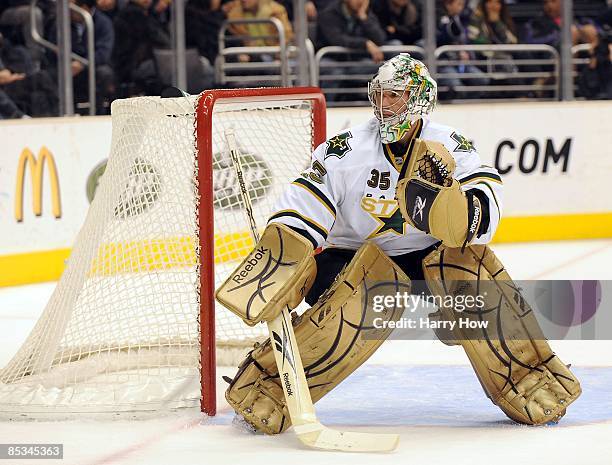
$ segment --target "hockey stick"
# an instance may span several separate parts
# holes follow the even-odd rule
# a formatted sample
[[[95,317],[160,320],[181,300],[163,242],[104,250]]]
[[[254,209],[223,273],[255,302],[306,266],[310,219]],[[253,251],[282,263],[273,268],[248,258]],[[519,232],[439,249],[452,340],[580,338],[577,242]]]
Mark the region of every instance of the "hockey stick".
[[[279,374],[279,378],[285,397],[288,411],[295,433],[304,445],[318,449],[359,452],[385,452],[395,450],[399,441],[399,436],[394,434],[343,432],[325,427],[317,419],[306,378],[288,308],[286,306],[279,316],[267,323],[271,342]],[[241,197],[255,243],[259,240],[250,197],[244,179],[238,147],[232,129],[226,129],[225,134],[231,158],[241,191]]]

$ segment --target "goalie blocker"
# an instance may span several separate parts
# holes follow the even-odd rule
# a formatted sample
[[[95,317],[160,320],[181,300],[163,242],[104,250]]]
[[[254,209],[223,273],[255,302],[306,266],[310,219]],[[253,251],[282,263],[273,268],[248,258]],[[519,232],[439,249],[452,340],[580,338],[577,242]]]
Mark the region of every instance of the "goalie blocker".
[[[223,305],[241,318],[251,327],[262,321],[270,321],[279,315],[285,306],[292,309],[298,306],[312,285],[316,272],[316,263],[313,257],[313,247],[311,242],[281,223],[272,223],[267,226],[261,238],[255,247],[239,266],[216,291],[216,299]]]
[[[444,145],[438,142],[414,139],[410,160],[402,168],[396,190],[396,194],[401,213],[405,220],[414,227],[439,239],[448,247],[464,247],[469,244],[481,233],[488,228],[488,224],[483,223],[483,208],[488,208],[486,197],[479,198],[479,190],[463,192],[458,181],[452,177],[456,166],[455,161]]]

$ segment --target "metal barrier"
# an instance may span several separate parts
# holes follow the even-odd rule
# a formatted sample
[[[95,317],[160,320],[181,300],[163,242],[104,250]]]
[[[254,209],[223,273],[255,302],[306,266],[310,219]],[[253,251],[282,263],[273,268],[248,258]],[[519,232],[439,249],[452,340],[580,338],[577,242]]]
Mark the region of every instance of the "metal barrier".
[[[428,0],[424,2],[423,15],[424,35],[427,44],[426,49],[411,46],[381,47],[396,52],[407,51],[426,60],[432,72],[441,82],[440,89],[442,93],[447,89],[442,82],[445,78],[459,78],[466,83],[454,89],[469,96],[503,94],[510,97],[536,99],[556,99],[560,96],[561,66],[559,54],[556,50],[545,45],[492,45],[446,46],[435,49],[435,2]],[[31,34],[35,41],[58,54],[60,113],[71,114],[74,110],[70,69],[70,60],[76,60],[88,66],[89,88],[89,113],[95,114],[95,76],[93,22],[88,13],[65,0],[49,0],[56,5],[59,29],[57,45],[46,41],[36,29],[35,10],[38,0],[30,0]],[[226,47],[227,22],[220,32],[220,56],[215,63],[217,79],[220,84],[247,85],[261,85],[262,81],[283,85],[291,85],[292,79],[293,55],[298,52],[303,56],[305,47],[298,49],[287,44],[282,25],[276,19],[254,20],[233,21],[249,23],[267,22],[273,24],[278,33],[279,45],[271,48],[259,47]],[[358,94],[356,101],[344,100],[345,105],[365,103],[365,82],[372,74],[363,72],[364,65],[375,67],[366,53],[337,47],[325,48],[316,55],[307,43],[311,85],[320,81],[326,94],[331,97],[344,93]],[[83,17],[87,28],[88,42],[87,58],[70,53],[70,37],[68,8],[79,13]],[[184,47],[182,43],[184,38],[184,0],[176,0],[173,4],[173,25],[177,40],[176,76],[178,81],[185,81]],[[477,73],[462,73],[436,72],[437,65],[454,64],[462,65],[471,64],[483,69]],[[479,59],[466,62],[452,59],[445,54],[462,49],[476,51],[481,54]],[[272,57],[272,61],[243,63],[231,61],[241,53]],[[588,46],[577,46],[572,49],[575,71],[587,63],[588,59],[575,56],[577,49],[584,50]],[[322,59],[332,57],[334,53],[338,56],[352,54],[360,59],[341,58],[341,63],[322,63]],[[490,82],[485,86],[468,85],[484,74]],[[562,43],[570,45],[569,21],[565,23]],[[358,68],[356,73],[349,72],[344,75],[332,70],[341,66],[345,68]],[[565,98],[571,98],[566,80],[568,73],[564,74],[563,85]],[[500,66],[517,66],[516,72],[499,72]],[[513,58],[500,58],[494,55],[499,51],[509,53]],[[296,26],[297,37],[304,37],[305,27]],[[518,55],[534,53],[545,58],[522,57]],[[564,2],[564,16],[570,6],[572,2]],[[567,67],[568,59],[562,64]],[[302,9],[297,10],[298,17]]]
[[[328,101],[328,106],[359,106],[367,103],[367,83],[375,73],[379,65],[370,59],[370,54],[366,51],[337,46],[328,46],[320,49],[315,56],[315,74],[317,78],[314,84],[320,86]],[[402,52],[407,52],[419,59],[423,59],[425,52],[422,47],[414,46],[389,46],[380,47],[387,58]],[[337,101],[340,97],[341,101]]]
[[[439,93],[444,97],[444,92],[467,97],[471,95],[481,101],[494,97],[497,102],[505,97],[511,99],[524,98],[534,100],[558,100],[560,80],[560,60],[558,51],[551,46],[523,44],[510,45],[493,44],[489,45],[450,45],[438,47],[435,53],[437,65],[437,75]],[[459,52],[473,52],[474,58],[463,60],[458,57]],[[454,101],[459,101],[463,98],[450,98]]]
[[[88,77],[88,89],[89,115],[96,115],[96,94],[95,43],[93,18],[90,13],[74,4],[70,2],[69,8],[82,17],[86,28],[87,38],[87,58],[83,57],[71,52],[71,58],[81,63],[87,67]],[[48,41],[42,37],[36,27],[35,10],[37,6],[38,0],[30,0],[30,15],[31,33],[33,40],[42,46],[52,51],[59,56],[59,49],[58,45]]]
[[[435,52],[438,85],[441,97],[450,96],[451,91],[455,94],[450,100],[457,101],[462,99],[456,96],[464,96],[466,101],[481,101],[493,98],[497,101],[505,99],[557,100],[559,96],[559,85],[560,59],[557,50],[547,45],[530,45],[526,44],[506,45],[463,45],[438,47]],[[328,106],[353,106],[367,104],[367,83],[376,71],[378,65],[371,61],[367,52],[343,47],[331,46],[320,49],[315,56],[317,82],[315,84],[320,86],[328,98]],[[419,59],[424,59],[425,49],[415,46],[381,46],[386,57],[402,52],[407,52]],[[461,60],[458,55],[461,51],[472,52],[476,56],[468,60]]]
[[[588,44],[580,44],[576,45],[571,48],[572,60],[573,67],[572,71],[572,75],[574,84],[574,89],[576,93],[579,90],[577,81],[580,74],[589,64],[591,60],[590,53],[591,53],[592,45],[587,43]]]
[[[579,44],[572,47],[571,50],[574,65],[584,65],[589,63],[590,59],[590,53],[592,48],[592,44],[586,43],[584,44]],[[586,52],[587,57],[579,57],[578,55]]]
[[[264,83],[274,83],[285,87],[290,85],[289,79],[288,46],[282,22],[276,18],[264,19],[227,20],[219,30],[219,53],[215,61],[215,71],[217,83],[223,85],[231,84],[249,85],[253,86]],[[225,36],[231,24],[272,24],[276,29],[277,35],[272,37],[264,36]],[[279,46],[260,46],[254,47],[236,46],[226,47],[226,40],[235,41],[247,39],[267,39],[270,38],[278,39]],[[257,57],[262,61],[239,62],[239,56],[244,54]]]
[[[299,51],[298,46],[290,45],[287,50],[289,61],[289,81],[291,86],[299,85]],[[307,38],[305,41],[308,72],[308,81],[307,85],[312,86],[317,81],[315,59],[315,47],[311,40]]]

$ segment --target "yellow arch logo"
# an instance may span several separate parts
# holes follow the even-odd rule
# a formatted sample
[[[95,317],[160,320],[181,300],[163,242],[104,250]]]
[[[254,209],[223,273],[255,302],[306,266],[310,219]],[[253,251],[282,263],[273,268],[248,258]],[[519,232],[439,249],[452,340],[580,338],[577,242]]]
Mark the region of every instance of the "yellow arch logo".
[[[54,158],[50,151],[43,145],[40,150],[37,158],[29,148],[25,148],[21,153],[18,163],[15,197],[15,219],[19,222],[23,222],[23,198],[26,170],[29,166],[32,189],[32,205],[33,213],[37,216],[41,216],[42,212],[42,198],[44,166],[46,162],[48,167],[49,177],[51,183],[52,203],[52,210],[55,218],[61,218],[61,204],[58,175]]]

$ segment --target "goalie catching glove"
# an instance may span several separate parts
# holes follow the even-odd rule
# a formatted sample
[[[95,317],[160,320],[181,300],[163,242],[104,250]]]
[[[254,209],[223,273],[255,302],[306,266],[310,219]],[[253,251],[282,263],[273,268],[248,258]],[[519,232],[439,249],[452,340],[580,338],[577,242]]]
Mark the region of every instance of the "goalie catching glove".
[[[438,142],[415,139],[411,153],[410,160],[404,164],[397,186],[396,194],[402,215],[406,221],[416,228],[432,235],[450,247],[464,247],[473,241],[480,228],[483,210],[480,199],[471,193],[465,193],[461,190],[459,182],[452,177],[455,170],[455,161],[444,145]]]

